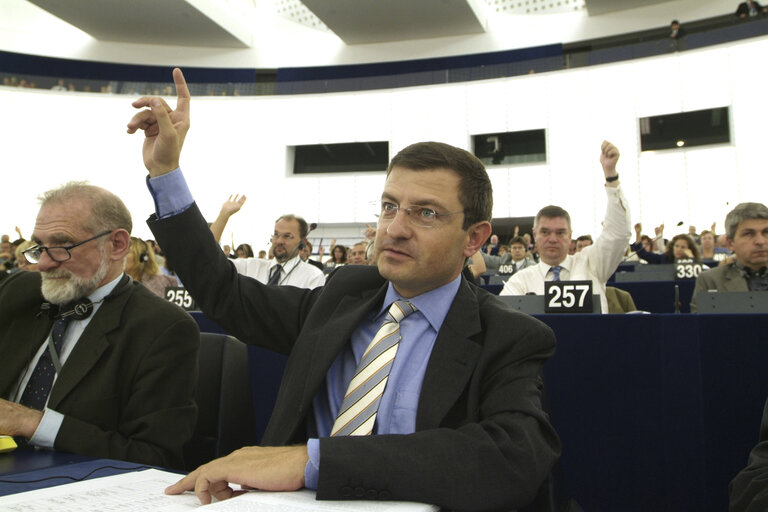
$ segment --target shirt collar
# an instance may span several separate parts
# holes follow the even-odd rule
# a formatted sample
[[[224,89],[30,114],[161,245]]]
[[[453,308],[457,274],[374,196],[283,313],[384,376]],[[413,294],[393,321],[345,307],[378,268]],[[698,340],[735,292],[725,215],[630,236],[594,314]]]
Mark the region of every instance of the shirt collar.
[[[124,275],[122,272],[117,278],[102,286],[96,289],[96,290],[87,296],[89,300],[94,303],[103,299],[112,292]]]
[[[298,254],[297,255],[283,263],[279,263],[274,257],[270,262],[269,269],[271,270],[273,267],[279,264],[282,265],[282,269],[287,272],[291,269],[300,264],[304,260],[301,260]]]
[[[383,303],[376,317],[377,321],[383,316],[385,312],[394,301],[399,300],[405,300],[414,304],[430,324],[438,332],[453,302],[461,283],[461,274],[457,278],[446,284],[417,296],[410,299],[404,299],[396,292],[391,282],[388,283],[387,292]]]

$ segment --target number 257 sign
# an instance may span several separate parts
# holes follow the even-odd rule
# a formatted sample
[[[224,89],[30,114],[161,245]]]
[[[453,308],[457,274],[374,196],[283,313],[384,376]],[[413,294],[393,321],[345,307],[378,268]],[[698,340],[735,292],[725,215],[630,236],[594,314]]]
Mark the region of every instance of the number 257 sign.
[[[593,313],[593,297],[592,282],[588,280],[582,281],[553,281],[545,282],[545,313]]]

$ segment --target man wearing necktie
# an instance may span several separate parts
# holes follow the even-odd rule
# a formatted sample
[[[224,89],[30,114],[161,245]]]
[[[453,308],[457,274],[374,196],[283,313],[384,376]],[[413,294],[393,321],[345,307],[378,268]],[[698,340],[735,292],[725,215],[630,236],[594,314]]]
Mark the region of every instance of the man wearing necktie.
[[[160,209],[148,220],[151,229],[200,307],[225,329],[245,342],[290,355],[274,410],[260,447],[245,447],[199,468],[165,491],[174,494],[194,489],[202,503],[233,496],[232,483],[267,490],[316,489],[318,499],[408,500],[432,503],[449,509],[482,510],[518,509],[532,502],[560,452],[559,440],[541,406],[541,366],[555,351],[553,332],[541,322],[511,310],[496,297],[460,277],[466,260],[480,249],[491,233],[492,188],[483,164],[467,151],[436,142],[418,143],[404,148],[391,160],[381,198],[375,242],[375,266],[345,265],[332,273],[324,286],[313,290],[268,286],[238,274],[215,243],[187,187],[179,165],[181,147],[189,125],[189,93],[180,69],[173,72],[179,100],[174,111],[160,98],[144,97],[133,103],[143,110],[128,123],[129,132],[145,130],[144,161],[150,174],[149,187],[155,198],[186,205],[180,213]],[[190,258],[189,245],[197,248]]]
[[[34,447],[182,469],[182,447],[191,437],[196,421],[195,391],[199,332],[193,319],[180,308],[157,296],[125,275],[122,267],[129,248],[132,220],[126,207],[118,197],[103,189],[82,183],[72,182],[43,194],[32,238],[35,245],[24,252],[24,257],[37,264],[40,272],[19,271],[0,284],[0,435],[15,435]]]
[[[534,218],[533,234],[540,258],[539,263],[514,274],[505,284],[500,295],[524,295],[529,294],[544,295],[544,281],[559,281],[588,280],[592,281],[593,294],[600,294],[601,313],[609,313],[605,285],[623,258],[631,237],[629,204],[620,187],[616,167],[620,155],[618,148],[608,141],[603,141],[600,160],[604,175],[607,203],[602,232],[593,245],[589,245],[572,255],[568,253],[572,237],[571,220],[567,211],[559,206],[552,205],[542,208]]]

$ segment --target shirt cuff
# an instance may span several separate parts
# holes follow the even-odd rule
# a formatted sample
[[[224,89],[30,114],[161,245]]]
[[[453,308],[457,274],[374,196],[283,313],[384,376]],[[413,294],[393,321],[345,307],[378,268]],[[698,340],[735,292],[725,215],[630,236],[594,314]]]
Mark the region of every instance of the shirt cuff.
[[[305,467],[305,488],[316,490],[319,478],[320,449],[319,444],[319,439],[313,438],[308,439],[307,448],[309,459]]]
[[[53,449],[55,440],[64,418],[64,415],[51,409],[46,408],[43,413],[43,416],[36,430],[30,439],[29,444],[39,447]]]
[[[193,204],[194,200],[179,166],[176,169],[166,174],[153,178],[148,175],[146,180],[147,186],[153,198],[155,205],[155,212],[158,219],[166,218],[181,213],[187,209]]]

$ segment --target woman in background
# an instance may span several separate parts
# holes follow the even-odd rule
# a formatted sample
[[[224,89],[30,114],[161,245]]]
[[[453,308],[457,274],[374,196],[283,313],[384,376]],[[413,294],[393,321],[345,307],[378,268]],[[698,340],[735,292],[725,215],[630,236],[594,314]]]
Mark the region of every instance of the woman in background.
[[[125,260],[125,272],[129,275],[136,281],[141,283],[151,291],[160,297],[165,298],[165,289],[168,287],[176,287],[179,285],[176,278],[162,274],[155,259],[154,252],[152,247],[139,238],[131,237],[129,251]]]

